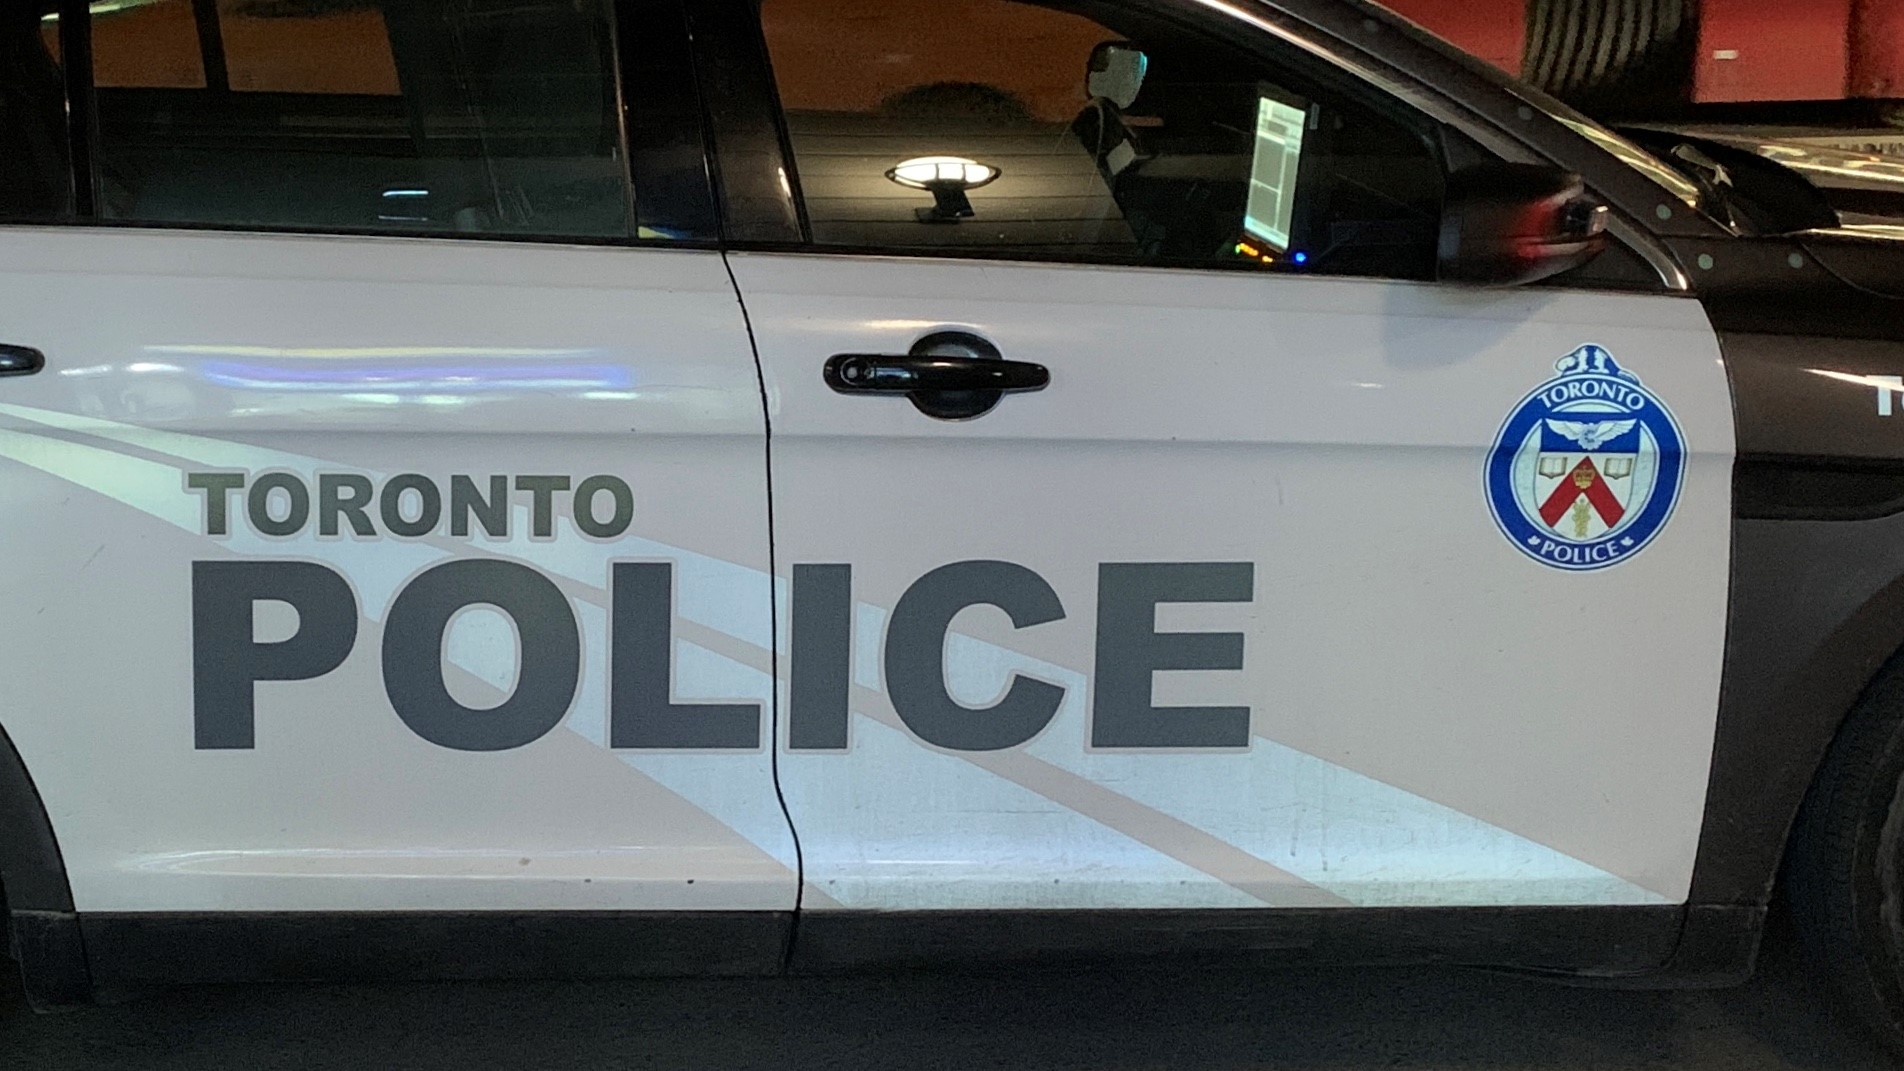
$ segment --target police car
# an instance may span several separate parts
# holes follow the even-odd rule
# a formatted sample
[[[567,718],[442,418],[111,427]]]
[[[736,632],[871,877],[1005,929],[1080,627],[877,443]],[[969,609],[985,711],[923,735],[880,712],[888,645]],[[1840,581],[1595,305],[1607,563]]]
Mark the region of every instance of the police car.
[[[1846,223],[1804,179],[1748,152],[1719,180],[1694,155],[1648,151],[1353,0],[117,0],[10,6],[0,39],[0,615],[0,878],[29,997],[44,1007],[140,984],[273,977],[771,972],[976,958],[1167,954],[1471,964],[1622,985],[1718,984],[1746,977],[1780,875],[1812,949],[1891,1038],[1904,1037],[1904,731],[1904,229]]]

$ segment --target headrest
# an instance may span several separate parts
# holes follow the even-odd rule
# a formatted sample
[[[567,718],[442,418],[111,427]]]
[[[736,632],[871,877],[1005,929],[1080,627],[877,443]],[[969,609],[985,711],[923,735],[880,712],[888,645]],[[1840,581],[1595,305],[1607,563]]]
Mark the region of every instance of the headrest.
[[[1087,91],[1092,98],[1106,100],[1121,109],[1130,107],[1138,97],[1148,66],[1148,56],[1129,42],[1103,42],[1094,49],[1088,66]]]

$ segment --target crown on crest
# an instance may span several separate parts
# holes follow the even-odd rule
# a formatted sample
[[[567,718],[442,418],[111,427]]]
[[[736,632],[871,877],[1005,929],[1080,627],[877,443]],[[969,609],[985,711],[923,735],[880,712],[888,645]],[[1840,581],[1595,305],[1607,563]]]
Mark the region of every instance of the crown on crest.
[[[1623,369],[1604,347],[1589,344],[1581,347],[1556,362],[1555,369],[1558,376],[1589,375],[1615,376],[1637,384],[1640,382],[1637,376]]]

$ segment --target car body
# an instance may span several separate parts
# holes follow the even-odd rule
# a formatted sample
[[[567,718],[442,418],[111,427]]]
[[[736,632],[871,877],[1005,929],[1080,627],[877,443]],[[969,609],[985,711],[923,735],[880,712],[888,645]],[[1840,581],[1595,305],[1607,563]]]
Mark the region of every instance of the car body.
[[[1804,177],[1807,183],[1821,191],[1843,227],[1895,227],[1904,210],[1904,162],[1899,153],[1866,147],[1850,147],[1803,138],[1795,133],[1755,132],[1710,127],[1651,127],[1627,129],[1628,134],[1642,141],[1656,141],[1670,154],[1673,137],[1744,150],[1782,165]]]
[[[30,997],[50,1005],[122,985],[267,977],[768,972],[967,958],[1209,954],[1488,965],[1619,984],[1717,984],[1747,975],[1794,824],[1843,724],[1904,646],[1902,242],[1827,219],[1786,234],[1720,221],[1697,180],[1375,8],[1342,1],[644,0],[507,5],[154,3],[90,15],[69,2],[42,23],[68,65],[1,87],[48,121],[0,236],[0,537],[5,539],[0,874]],[[1470,237],[1503,233],[1522,268],[1566,256],[1572,270],[1519,287],[1437,282]],[[1579,239],[1572,254],[1481,210],[1489,189],[1572,173],[1588,192],[1511,202]]]

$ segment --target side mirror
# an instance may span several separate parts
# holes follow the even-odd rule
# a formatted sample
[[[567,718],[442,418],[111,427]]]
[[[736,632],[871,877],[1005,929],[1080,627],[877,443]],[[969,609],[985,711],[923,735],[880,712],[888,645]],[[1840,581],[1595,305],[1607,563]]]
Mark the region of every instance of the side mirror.
[[[1545,166],[1502,163],[1463,168],[1449,177],[1438,243],[1438,279],[1494,286],[1512,286],[1551,277],[1588,262],[1605,248],[1608,208],[1588,193],[1581,176]]]

